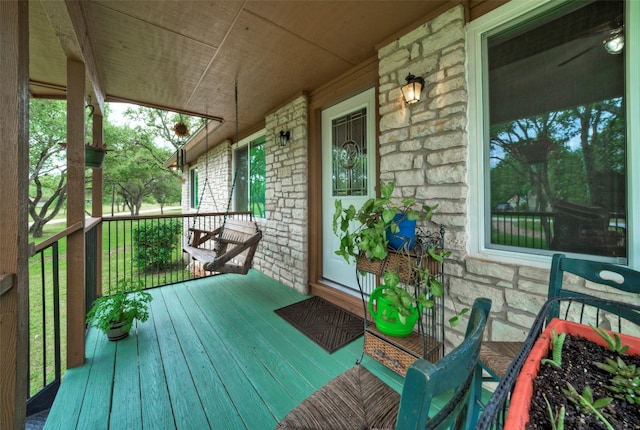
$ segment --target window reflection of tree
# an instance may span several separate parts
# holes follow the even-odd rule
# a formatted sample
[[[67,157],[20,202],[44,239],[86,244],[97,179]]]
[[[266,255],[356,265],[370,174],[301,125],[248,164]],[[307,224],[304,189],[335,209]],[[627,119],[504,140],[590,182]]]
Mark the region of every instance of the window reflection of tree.
[[[491,128],[492,203],[507,201],[513,196],[524,193],[528,201],[527,209],[536,212],[553,211],[556,201],[566,201],[606,209],[616,220],[626,213],[625,158],[625,129],[622,111],[623,98],[614,99],[500,124]],[[541,227],[547,244],[551,243],[553,231],[546,217],[541,217]],[[496,179],[508,186],[499,186]]]

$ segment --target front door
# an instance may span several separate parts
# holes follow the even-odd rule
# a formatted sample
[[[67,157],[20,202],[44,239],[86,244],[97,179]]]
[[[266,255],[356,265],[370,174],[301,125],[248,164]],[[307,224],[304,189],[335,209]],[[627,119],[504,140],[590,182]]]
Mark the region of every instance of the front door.
[[[325,281],[352,289],[357,289],[355,264],[347,264],[344,258],[335,254],[339,246],[339,239],[333,234],[332,220],[335,209],[335,200],[340,199],[344,208],[352,204],[358,209],[369,198],[375,196],[375,147],[376,143],[375,124],[376,113],[375,106],[375,89],[372,88],[352,98],[324,110],[322,116],[323,215],[323,277]]]

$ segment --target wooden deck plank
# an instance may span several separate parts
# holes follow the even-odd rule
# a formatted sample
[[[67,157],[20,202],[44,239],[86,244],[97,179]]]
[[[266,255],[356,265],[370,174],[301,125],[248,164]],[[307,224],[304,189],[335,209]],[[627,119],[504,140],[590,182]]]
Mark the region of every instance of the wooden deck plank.
[[[227,326],[233,329],[221,341],[230,359],[235,361],[235,365],[243,370],[243,374],[247,384],[254,387],[257,394],[273,417],[282,415],[290,410],[290,405],[293,399],[286,391],[281,389],[284,383],[298,387],[302,380],[298,378],[290,378],[292,369],[288,367],[287,372],[279,372],[278,368],[286,368],[285,360],[273,349],[264,349],[259,347],[259,340],[261,335],[252,324],[251,318],[247,318],[244,314],[248,310],[231,306],[237,310],[233,312],[225,311],[230,307],[227,297],[220,299],[220,295],[205,294],[196,296],[203,309],[206,304],[209,314],[224,315],[227,322]],[[312,387],[307,384],[302,388],[308,392]],[[191,289],[192,296],[196,291]]]
[[[206,320],[202,315],[199,304],[191,301],[186,304],[187,312],[183,303],[176,297],[175,290],[164,290],[162,295],[165,302],[173,311],[172,318],[174,326],[179,334],[180,344],[191,372],[194,376],[195,394],[199,395],[209,422],[221,428],[244,428],[244,424],[231,399],[224,383],[220,375],[220,371],[208,351],[210,349],[219,350],[218,339],[200,337],[202,333],[211,330]],[[189,298],[189,294],[183,294]],[[221,358],[215,357],[221,362]]]
[[[87,337],[85,345],[87,359],[84,366],[68,369],[64,375],[64,384],[62,384],[57,394],[45,424],[44,429],[49,430],[60,428],[54,423],[61,422],[66,422],[69,428],[76,428],[82,405],[82,401],[88,382],[91,369],[91,363],[96,352],[96,347],[99,334],[98,330],[90,330]]]
[[[193,285],[189,290],[198,302],[210,301],[217,306],[213,313],[218,316],[227,309],[234,309],[234,318],[244,317],[230,321],[238,334],[250,340],[250,345],[254,344],[259,352],[256,356],[270,372],[277,373],[278,367],[271,367],[270,360],[278,360],[290,369],[288,374],[279,375],[275,378],[281,386],[274,385],[268,391],[282,390],[294,400],[275,412],[278,420],[310,394],[333,378],[354,365],[362,350],[362,340],[356,342],[331,354],[329,354],[273,312],[246,312],[241,309],[258,309],[262,303],[260,297],[253,299],[250,294],[243,294],[242,289],[252,288],[237,277],[227,277],[224,290],[218,291],[218,285]],[[386,374],[382,379],[389,382],[392,387],[398,391],[402,389],[402,379],[396,374],[375,361],[371,360],[373,367]],[[279,301],[271,305],[277,308],[306,298],[296,292],[287,302]],[[304,380],[310,381],[309,387],[301,390],[293,388]],[[252,357],[251,354],[238,350],[233,354],[237,357]],[[270,328],[261,325],[257,322],[269,320]],[[278,283],[276,296],[280,296],[280,289],[287,289]],[[223,336],[228,339],[238,339],[233,333]],[[280,354],[284,346],[290,346],[285,355]],[[237,348],[237,342],[233,342],[229,349]],[[239,363],[245,368],[248,363]]]
[[[255,366],[252,354],[244,359],[235,355],[233,349],[229,350],[229,345],[239,342],[238,338],[234,336],[235,332],[231,326],[233,322],[228,319],[230,314],[219,313],[209,308],[210,301],[205,300],[197,302],[203,312],[190,314],[194,325],[201,327],[211,327],[211,329],[203,330],[199,333],[203,344],[207,346],[207,352],[230,397],[232,402],[248,428],[271,428],[275,426],[275,418],[262,398],[260,393],[253,384],[256,379],[260,380],[264,376],[259,368]],[[190,303],[188,296],[184,294],[185,306],[192,309],[196,302]],[[227,320],[224,326],[213,322],[215,318]],[[217,295],[214,300],[224,302]],[[251,378],[248,377],[246,372],[250,372]],[[212,321],[208,316],[215,317]]]
[[[141,398],[141,412],[144,429],[171,429],[176,427],[175,423],[165,375],[165,367],[160,365],[160,352],[153,312],[148,321],[143,324],[138,324],[138,329],[136,335],[138,339],[139,367],[139,375]],[[160,294],[160,290],[154,290],[150,292],[154,298]]]
[[[96,349],[91,364],[91,369],[87,385],[88,388],[85,394],[82,404],[82,408],[78,420],[77,428],[97,430],[108,429],[113,386],[116,343],[110,341],[101,333],[96,328],[91,328],[90,331],[95,331],[97,335]],[[92,387],[103,387],[100,390],[90,389]]]
[[[305,374],[321,374],[331,378],[345,370],[353,365],[360,356],[362,345],[361,341],[354,341],[355,348],[349,345],[330,354],[313,342],[309,342],[307,337],[280,317],[274,311],[279,308],[305,299],[309,297],[296,293],[289,301],[277,303],[273,309],[268,308],[272,312],[262,312],[254,317],[249,317],[255,320],[257,318],[269,326],[272,333],[268,336],[262,337],[266,344],[270,345],[278,350],[289,347],[292,351],[281,356],[293,357],[293,359],[300,358],[300,362],[293,367],[314,365],[317,369],[306,369]],[[286,289],[279,283],[270,288],[278,288],[276,296],[280,296],[281,289]],[[255,297],[254,306],[259,306],[263,297]],[[246,284],[238,283],[238,289],[247,288]],[[324,360],[318,358],[331,356],[333,360]],[[243,302],[246,295],[241,295]],[[261,332],[260,328],[256,331]]]
[[[276,309],[305,299],[311,296],[305,296],[271,279],[256,271],[250,271],[246,277],[228,277],[226,282],[230,284],[230,288],[245,290],[246,294],[236,293],[232,299],[237,306],[248,307],[256,307],[265,306],[272,312],[259,312],[255,314],[254,319],[265,321],[272,327],[273,334],[259,338],[266,342],[265,348],[274,348],[281,351],[281,355],[300,377],[305,379],[315,387],[320,387],[333,378],[354,365],[356,360],[360,359],[363,347],[363,337],[331,354],[331,357],[338,360],[328,360],[321,357],[330,355],[272,311]],[[402,391],[404,379],[375,360],[365,355],[363,365],[376,373],[380,378],[398,392]],[[254,322],[258,333],[263,332],[263,328]],[[336,362],[341,363],[338,367],[334,367]],[[254,288],[255,284],[262,287]],[[296,396],[299,400],[304,397]]]
[[[185,358],[179,347],[178,336],[175,332],[169,311],[164,301],[163,294],[158,294],[151,303],[151,309],[156,327],[162,365],[168,370],[165,374],[173,411],[176,429],[204,429],[211,427],[203,410],[203,406],[196,395],[196,389]]]
[[[273,351],[274,354],[260,354],[261,359],[267,367],[276,366],[275,369],[280,369],[285,375],[277,375],[282,379],[286,375],[289,379],[293,379],[291,373],[300,375],[298,379],[305,380],[310,389],[326,382],[337,372],[342,371],[342,366],[336,369],[331,369],[331,361],[322,360],[321,358],[326,352],[314,343],[310,343],[305,336],[273,312],[264,312],[256,313],[250,311],[260,305],[259,299],[251,298],[245,300],[247,294],[239,294],[244,286],[241,284],[232,286],[239,291],[228,297],[229,302],[234,304],[234,308],[249,309],[248,313],[240,310],[236,314],[243,319],[235,323],[241,335],[251,340],[258,351]],[[293,301],[299,300],[305,296],[296,295]],[[292,302],[284,302],[284,306]],[[282,307],[278,303],[277,307]]]
[[[354,365],[362,350],[363,340],[359,339],[330,355],[272,311],[278,308],[308,298],[254,270],[247,275],[221,275],[150,290],[154,298],[149,321],[138,324],[138,330],[126,340],[116,343],[108,342],[102,333],[91,330],[87,339],[87,365],[67,372],[47,425],[50,429],[85,428],[103,428],[111,422],[110,428],[145,429],[269,429],[301,401],[334,377]],[[376,361],[365,357],[364,365],[397,390],[402,388],[402,378]],[[129,405],[133,410],[112,406],[109,414],[110,399],[105,399],[105,390],[110,394],[112,381],[114,398],[125,392],[132,397],[139,395],[140,400]],[[103,423],[78,425],[78,417],[88,418],[92,413]],[[127,367],[124,361],[134,361],[132,344],[137,344],[137,363]],[[111,354],[111,373],[104,367],[104,354]],[[96,404],[99,398],[104,400],[102,409]],[[130,382],[139,382],[139,388],[131,386]]]
[[[113,388],[113,403],[111,408],[109,429],[137,428],[142,428],[140,379],[138,363],[138,337],[139,331],[134,324],[130,336],[117,342],[116,343],[116,352]]]

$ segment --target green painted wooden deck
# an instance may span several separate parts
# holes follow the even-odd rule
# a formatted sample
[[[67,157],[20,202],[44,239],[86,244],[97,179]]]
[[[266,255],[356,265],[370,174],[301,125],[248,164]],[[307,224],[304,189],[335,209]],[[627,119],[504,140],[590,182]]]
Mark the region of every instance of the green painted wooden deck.
[[[336,376],[353,366],[360,356],[363,344],[362,337],[332,354],[326,352],[274,313],[275,309],[307,298],[252,269],[248,275],[222,275],[149,290],[153,296],[149,321],[138,324],[129,337],[117,342],[109,342],[103,334],[94,329],[88,331],[85,366],[67,370],[44,429],[127,429],[217,429],[273,429],[278,421],[310,394]],[[363,365],[397,390],[401,392],[402,378],[366,355]]]

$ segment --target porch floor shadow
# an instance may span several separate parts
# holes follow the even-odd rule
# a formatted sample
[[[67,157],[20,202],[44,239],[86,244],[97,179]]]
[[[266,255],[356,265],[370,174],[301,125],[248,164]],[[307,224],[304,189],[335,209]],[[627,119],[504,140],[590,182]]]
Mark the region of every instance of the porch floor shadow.
[[[134,327],[129,338],[111,343],[103,334],[92,328],[88,331],[85,365],[67,371],[45,425],[45,429],[272,429],[292,409],[312,393],[338,375],[355,365],[363,346],[361,338],[330,354],[274,313],[276,309],[301,300],[306,297],[252,269],[248,275],[223,275],[199,279],[150,290],[153,297],[149,320]],[[402,387],[402,378],[366,355],[362,364],[399,392]]]

